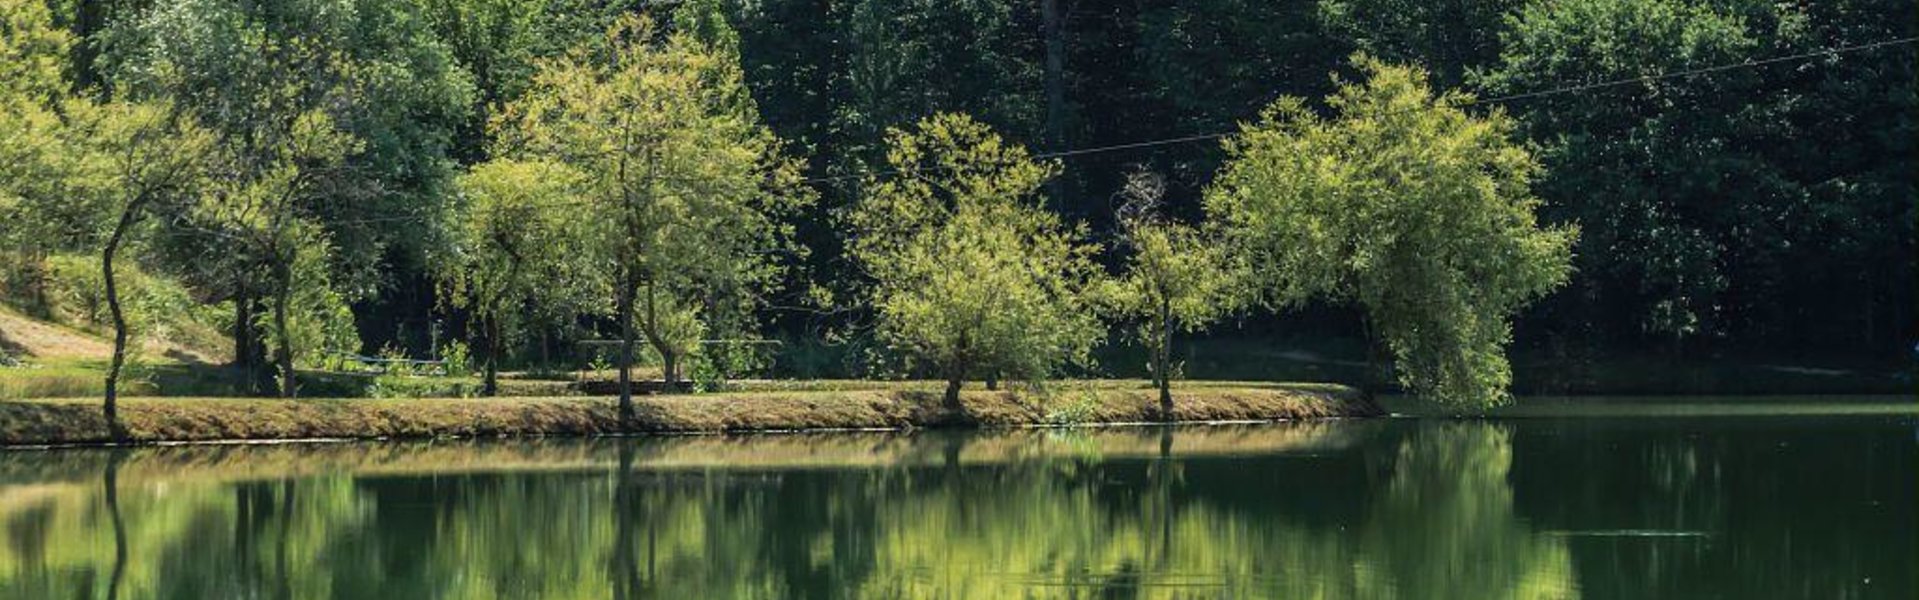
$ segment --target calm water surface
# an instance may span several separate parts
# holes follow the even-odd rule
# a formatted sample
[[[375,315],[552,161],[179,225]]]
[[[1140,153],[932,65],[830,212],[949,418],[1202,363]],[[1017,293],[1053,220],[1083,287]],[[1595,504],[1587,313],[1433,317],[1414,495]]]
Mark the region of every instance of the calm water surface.
[[[328,444],[0,452],[0,598],[718,598],[739,597],[1132,598],[1915,598],[1919,576],[1919,422],[1905,409],[1826,417],[1804,405],[1777,403],[1781,410],[1732,414],[1612,411],[1599,415],[1472,421],[1396,419],[1310,424],[975,433],[784,435],[553,441]]]

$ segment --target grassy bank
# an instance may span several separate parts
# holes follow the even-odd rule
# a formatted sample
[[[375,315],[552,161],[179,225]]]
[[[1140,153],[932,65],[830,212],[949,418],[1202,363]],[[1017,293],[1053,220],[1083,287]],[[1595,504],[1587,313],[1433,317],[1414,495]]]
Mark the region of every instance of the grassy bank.
[[[637,397],[635,421],[623,428],[616,403],[611,397],[376,400],[177,398],[131,398],[123,400],[119,411],[133,440],[142,442],[330,438],[417,438],[461,436],[598,435],[627,432],[646,433],[973,426],[1000,427],[1148,421],[1154,418],[1157,396],[1146,386],[1110,384],[1063,387],[1046,394],[1027,391],[965,392],[961,411],[942,408],[937,389],[929,386],[895,389],[747,392]],[[1377,405],[1350,387],[1312,384],[1242,384],[1238,386],[1194,386],[1175,389],[1177,421],[1268,420],[1381,415]],[[95,400],[62,399],[0,402],[0,445],[97,443],[109,440],[108,430]]]

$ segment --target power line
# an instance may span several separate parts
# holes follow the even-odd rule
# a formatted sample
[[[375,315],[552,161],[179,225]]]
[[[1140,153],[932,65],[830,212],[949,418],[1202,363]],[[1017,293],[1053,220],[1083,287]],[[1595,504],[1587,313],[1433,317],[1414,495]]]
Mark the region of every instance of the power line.
[[[1547,96],[1588,91],[1637,83],[1649,83],[1669,79],[1685,78],[1714,73],[1838,55],[1912,43],[1919,40],[1919,36],[1915,36],[1745,61],[1656,74],[1620,78],[1589,83],[1577,84],[1455,103],[1450,107],[1462,107],[1505,103]],[[1032,154],[1033,159],[1069,158],[1086,155],[1222,139],[1234,135],[1237,131],[1228,131],[1048,152]],[[873,175],[895,175],[910,171],[919,172],[924,170],[895,169],[867,173],[815,178],[806,182],[811,183],[842,180]],[[1420,109],[1408,109],[1399,111],[1388,111],[1364,116],[1386,116]]]
[[[1550,96],[1591,91],[1634,84],[1641,84],[1772,65],[1854,53],[1910,44],[1919,41],[1919,35],[1885,40],[1682,70],[1574,84],[1487,98],[1477,98],[1448,105],[1453,108],[1501,104]],[[1226,131],[1037,153],[1029,157],[1035,160],[1062,159],[1089,155],[1225,139],[1238,131]],[[852,180],[946,171],[948,167],[873,170],[839,175],[802,178],[797,183],[804,185],[834,183]],[[321,224],[348,225],[424,220],[433,216],[424,214],[412,214],[337,220],[321,220]],[[539,205],[542,209],[589,206],[593,201],[571,200]],[[1383,116],[1425,109],[1421,108],[1382,112],[1364,116]]]

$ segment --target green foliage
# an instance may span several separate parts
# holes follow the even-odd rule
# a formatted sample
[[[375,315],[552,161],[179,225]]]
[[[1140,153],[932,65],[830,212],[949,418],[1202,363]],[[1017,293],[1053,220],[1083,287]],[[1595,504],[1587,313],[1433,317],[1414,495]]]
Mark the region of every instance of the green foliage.
[[[1120,216],[1124,244],[1129,250],[1123,276],[1117,279],[1109,299],[1120,315],[1137,321],[1136,337],[1149,353],[1149,372],[1163,388],[1179,371],[1171,359],[1171,335],[1195,331],[1230,312],[1244,296],[1240,289],[1246,278],[1236,257],[1228,253],[1226,245],[1195,228],[1166,219],[1159,211],[1165,183],[1159,175],[1144,170],[1132,173],[1122,193],[1127,199]]]
[[[472,78],[474,89],[472,114],[460,127],[450,149],[454,157],[466,162],[476,162],[484,157],[488,148],[487,123],[500,107],[524,91],[534,71],[536,36],[545,3],[538,0],[423,0],[423,14],[452,57]]]
[[[1557,306],[1556,321],[1615,323],[1579,335],[1661,343],[1677,353],[1690,341],[1774,339],[1801,352],[1812,338],[1846,339],[1845,348],[1907,349],[1911,341],[1885,326],[1913,305],[1908,296],[1888,296],[1887,289],[1911,290],[1914,193],[1914,55],[1907,45],[1794,64],[1711,72],[1514,105],[1524,133],[1537,142],[1548,173],[1538,188],[1551,218],[1581,222],[1580,293]],[[1910,36],[1919,17],[1912,3],[1844,0],[1795,5],[1750,0],[1701,3],[1672,0],[1581,0],[1531,4],[1509,21],[1501,61],[1477,79],[1488,94],[1506,94],[1571,81],[1619,79]]]
[[[1351,50],[1429,69],[1435,87],[1502,96],[1912,36],[1919,6],[1909,1],[1488,0],[1454,6],[1398,0],[1065,3],[1067,19],[1046,25],[1041,2],[806,2],[527,0],[188,0],[161,2],[0,0],[0,274],[9,302],[38,316],[103,296],[84,258],[48,274],[48,256],[93,256],[124,234],[115,272],[178,283],[253,320],[282,303],[307,322],[338,322],[349,302],[362,322],[388,323],[441,309],[467,312],[489,358],[605,335],[603,313],[631,313],[654,356],[710,386],[756,367],[761,356],[699,339],[753,339],[767,322],[802,340],[830,331],[832,354],[803,369],[904,375],[900,352],[847,368],[898,337],[846,333],[860,311],[770,312],[783,294],[810,288],[871,301],[867,278],[843,275],[866,262],[838,220],[872,195],[889,129],[941,111],[967,112],[1015,140],[1043,140],[1047,151],[1217,132],[1251,117],[1277,93],[1317,99]],[[1915,52],[1896,46],[1503,102],[1540,165],[1525,175],[1545,223],[1579,223],[1574,285],[1524,313],[1523,347],[1574,361],[1597,349],[1634,355],[1653,345],[1725,356],[1790,349],[1906,356],[1913,308]],[[1165,339],[1217,319],[1231,302],[1176,300],[1240,294],[1208,288],[1257,279],[1274,305],[1316,290],[1359,302],[1346,274],[1411,260],[1336,247],[1298,261],[1298,281],[1238,277],[1234,257],[1194,210],[1224,154],[1214,145],[1178,144],[1081,154],[1046,179],[1049,208],[1091,226],[1081,238],[1111,240],[1124,277],[1098,288],[1154,352],[1154,373],[1176,374]],[[1166,173],[1164,207],[1148,219],[1113,218],[1104,200],[1127,188],[1126,164]],[[1009,242],[955,230],[939,234],[988,272]],[[1504,340],[1503,325],[1471,324],[1433,339]],[[1370,231],[1424,227],[1381,208]],[[346,337],[295,323],[313,343],[358,345]],[[197,315],[190,329],[211,347],[213,318]],[[295,257],[293,248],[316,239],[327,257]],[[280,268],[298,259],[325,265],[301,276]],[[240,339],[241,363],[253,365],[258,340]],[[1012,376],[1000,365],[978,365],[976,377]],[[1041,65],[1063,48],[1059,79]],[[1355,177],[1351,193],[1386,195]],[[797,263],[814,283],[785,281]],[[813,153],[807,164],[785,158],[789,148]],[[1420,271],[1405,286],[1449,277]]]
[[[326,262],[333,251],[316,226],[300,225],[287,234],[294,240],[290,249],[292,259],[285,272],[286,280],[277,284],[286,286],[285,294],[268,301],[277,310],[256,315],[256,323],[266,334],[265,341],[272,352],[288,352],[297,366],[320,366],[324,357],[319,351],[325,350],[349,352],[356,350],[360,344],[352,313],[344,297],[331,286]],[[286,318],[285,329],[281,329],[275,315],[283,304]]]
[[[151,212],[167,216],[177,215],[199,190],[216,141],[211,133],[179,117],[175,106],[166,102],[138,103],[120,101],[103,103],[71,98],[59,106],[63,116],[57,149],[64,154],[57,169],[63,194],[56,198],[40,198],[37,203],[50,206],[41,212],[65,214],[70,238],[97,254],[103,245],[132,243],[126,236],[140,236],[130,229],[143,224]]]
[[[1089,385],[1072,391],[1056,390],[1040,390],[1047,406],[1043,419],[1044,424],[1053,426],[1068,427],[1091,423],[1097,418],[1097,410],[1102,403],[1098,392]]]
[[[70,33],[55,26],[48,4],[41,0],[0,0],[0,110],[13,109],[18,104],[49,104],[64,96],[67,88],[62,72],[74,41]]]
[[[484,341],[484,366],[488,373],[495,373],[504,350],[531,315],[593,312],[591,266],[580,259],[584,252],[577,230],[579,222],[568,209],[577,181],[565,167],[546,163],[501,159],[477,165],[457,180],[461,199],[450,221],[449,246],[435,252],[433,262],[442,300],[453,307],[465,309],[476,320],[471,332]]]
[[[465,377],[473,374],[472,359],[468,345],[456,340],[443,344],[439,351],[440,360],[444,361],[443,375],[450,377]]]
[[[879,317],[879,332],[886,342],[921,368],[953,383],[972,378],[1020,378],[1037,381],[1053,376],[1069,363],[1086,363],[1102,332],[1091,292],[1099,274],[1091,257],[1098,247],[1084,242],[1085,228],[1066,226],[1042,205],[1041,186],[1058,171],[1058,164],[1032,160],[1025,149],[1003,140],[988,127],[963,115],[943,114],[926,119],[911,131],[894,130],[887,162],[902,175],[867,182],[868,193],[848,216],[852,252],[873,282],[867,298]]]
[[[691,373],[695,388],[700,391],[714,391],[726,389],[734,380],[750,375],[764,372],[771,361],[765,346],[744,340],[712,340],[711,343],[702,344],[691,357],[692,364]]]
[[[570,200],[572,173],[563,167],[547,163],[500,160],[477,165],[460,177],[457,188],[463,201],[454,214],[449,247],[434,257],[444,296],[456,307],[467,309],[480,318],[490,318],[499,312],[514,309],[536,295],[565,289],[564,282],[555,279],[566,274],[567,256],[577,252],[567,228],[572,219],[565,203]]]
[[[347,299],[332,283],[333,242],[326,230],[312,218],[309,207],[326,195],[328,176],[363,147],[359,139],[337,128],[325,111],[306,111],[260,132],[247,153],[235,154],[243,149],[226,147],[216,168],[229,176],[218,179],[185,216],[218,240],[231,254],[220,259],[231,268],[265,272],[262,293],[270,310],[255,314],[255,322],[280,365],[279,378],[284,395],[293,395],[293,367],[318,358],[311,355],[314,349],[354,349],[359,345]]]
[[[1233,160],[1207,195],[1207,211],[1232,232],[1234,245],[1247,251],[1267,304],[1285,305],[1318,295],[1359,304],[1396,359],[1401,381],[1420,395],[1452,407],[1484,407],[1504,401],[1511,376],[1503,351],[1510,338],[1509,318],[1520,307],[1566,281],[1576,229],[1566,226],[1540,228],[1533,215],[1540,202],[1528,189],[1539,168],[1531,156],[1511,139],[1515,123],[1498,111],[1475,117],[1453,106],[1469,98],[1456,93],[1432,95],[1422,72],[1361,57],[1357,62],[1367,81],[1345,84],[1327,101],[1337,116],[1322,118],[1296,99],[1282,99],[1226,144]]]
[[[1380,59],[1403,64],[1419,64],[1433,74],[1439,88],[1459,87],[1470,70],[1489,66],[1499,59],[1501,25],[1508,16],[1522,7],[1541,4],[1522,0],[1475,0],[1470,2],[1446,3],[1417,0],[1318,0],[1320,20],[1344,38],[1352,40],[1357,49]]]
[[[60,138],[60,118],[54,109],[65,93],[66,83],[61,77],[61,66],[73,42],[68,32],[54,27],[47,4],[39,0],[0,0],[0,219],[8,225],[0,228],[0,244],[23,250],[26,256],[8,268],[9,288],[16,293],[37,283],[37,274],[23,272],[51,249],[61,247],[62,223],[45,221],[49,209],[57,206],[48,200],[62,195],[62,161],[68,157]]]
[[[606,32],[611,47],[582,46],[566,56],[543,63],[529,92],[508,108],[502,123],[502,156],[544,162],[570,170],[576,184],[571,191],[580,207],[598,214],[580,223],[581,251],[572,257],[601,279],[620,323],[638,313],[638,332],[670,365],[690,353],[708,321],[722,314],[751,315],[764,289],[779,275],[781,254],[791,254],[790,229],[780,218],[810,197],[797,184],[799,164],[779,155],[779,141],[759,123],[736,59],[686,32],[660,33],[647,18],[624,18]]]
[[[74,255],[56,255],[46,259],[49,297],[53,302],[49,312],[58,323],[88,328],[96,331],[110,330],[112,324],[104,291],[103,274],[97,257]],[[186,318],[193,306],[193,301],[179,284],[149,274],[131,265],[116,266],[122,300],[129,326],[130,338],[138,340],[163,331],[172,320]]]
[[[381,281],[376,266],[387,263],[406,265],[438,241],[437,213],[453,170],[447,154],[457,128],[466,124],[473,94],[471,78],[459,68],[422,14],[421,3],[378,0],[269,0],[258,2],[189,0],[159,3],[119,21],[102,34],[105,68],[122,96],[134,98],[168,97],[218,135],[236,162],[224,177],[249,180],[281,163],[277,146],[300,115],[321,113],[359,145],[339,161],[339,168],[312,171],[308,176],[327,192],[301,199],[301,211],[324,222],[339,254],[331,262],[343,290],[356,300],[371,295]],[[414,215],[415,219],[396,222],[394,215]]]
[[[1620,293],[1604,300],[1630,312],[1645,332],[1676,340],[1712,329],[1719,297],[1730,283],[1721,265],[1729,243],[1709,225],[1688,216],[1696,207],[1717,212],[1702,200],[1718,195],[1697,185],[1746,187],[1762,203],[1775,193],[1750,171],[1757,165],[1733,157],[1740,152],[1722,146],[1721,133],[1729,118],[1770,120],[1763,103],[1752,116],[1705,114],[1680,107],[1731,92],[1729,78],[1653,83],[1641,89],[1550,101],[1550,114],[1528,106],[1520,115],[1535,131],[1548,126],[1553,132],[1543,145],[1542,158],[1557,174],[1543,183],[1540,192],[1557,201],[1561,218],[1580,222],[1586,234],[1581,250],[1582,272],[1620,282]],[[1665,0],[1584,0],[1529,6],[1513,18],[1501,64],[1482,75],[1479,84],[1493,94],[1509,93],[1572,77],[1613,79],[1736,60],[1759,47],[1743,17],[1725,6]],[[1721,182],[1730,169],[1738,170],[1739,183]],[[1713,154],[1714,160],[1678,159]]]
[[[456,341],[450,343],[441,350],[441,357],[445,364],[444,370],[415,365],[404,351],[391,345],[382,348],[378,355],[384,361],[363,390],[353,390],[370,398],[381,399],[401,399],[447,397],[468,398],[475,397],[482,390],[469,380],[464,379],[469,373],[461,367],[468,359],[464,345]]]

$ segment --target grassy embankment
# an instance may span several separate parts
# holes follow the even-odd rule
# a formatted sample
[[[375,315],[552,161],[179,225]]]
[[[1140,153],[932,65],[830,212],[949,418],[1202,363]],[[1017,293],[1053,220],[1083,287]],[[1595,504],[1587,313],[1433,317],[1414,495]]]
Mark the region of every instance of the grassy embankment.
[[[332,438],[417,438],[459,436],[594,435],[604,434],[931,427],[1008,427],[1152,421],[1157,397],[1142,381],[1061,384],[1051,392],[968,390],[958,411],[943,409],[937,385],[924,383],[864,385],[854,382],[816,385],[827,389],[773,390],[637,397],[635,423],[622,428],[615,400],[606,397],[376,400],[350,399],[127,398],[119,409],[132,440],[144,442]],[[1377,405],[1356,390],[1331,384],[1195,384],[1176,388],[1176,421],[1278,420],[1381,415]],[[79,399],[0,401],[0,444],[82,444],[108,441],[108,431],[96,401]]]

